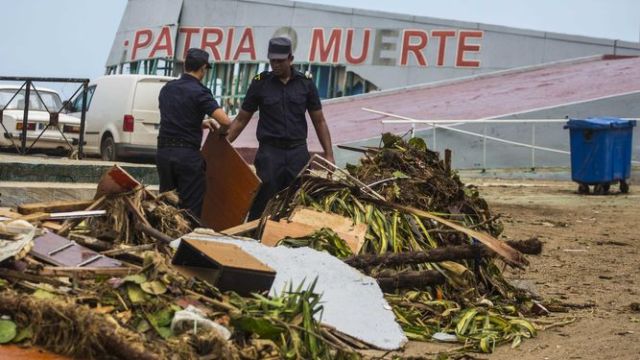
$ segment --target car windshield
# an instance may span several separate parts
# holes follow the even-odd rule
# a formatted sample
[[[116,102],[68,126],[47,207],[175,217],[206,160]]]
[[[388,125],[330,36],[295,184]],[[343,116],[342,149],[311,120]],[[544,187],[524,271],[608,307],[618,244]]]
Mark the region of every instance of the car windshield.
[[[61,109],[62,103],[58,94],[50,92],[39,90],[40,97],[32,90],[30,93],[29,109],[35,111],[57,111]],[[25,91],[21,90],[12,100],[11,99],[17,91],[12,89],[0,89],[0,109],[4,108],[7,103],[11,101],[6,108],[8,110],[24,110],[25,104]]]

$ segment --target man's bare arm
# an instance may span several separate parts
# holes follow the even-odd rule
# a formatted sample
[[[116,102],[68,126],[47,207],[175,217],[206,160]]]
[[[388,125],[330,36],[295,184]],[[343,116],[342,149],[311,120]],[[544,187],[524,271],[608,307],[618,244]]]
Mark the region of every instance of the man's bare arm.
[[[309,111],[309,114],[325,154],[325,158],[333,163],[335,163],[332,146],[331,138],[329,130],[322,110]]]
[[[227,138],[229,142],[233,142],[239,135],[244,129],[250,120],[254,113],[241,109],[236,117],[229,127]]]
[[[202,127],[207,128],[212,131],[226,132],[228,128],[231,123],[231,121],[227,115],[222,108],[218,108],[210,114],[211,119],[204,119]],[[217,123],[217,127],[213,120]]]

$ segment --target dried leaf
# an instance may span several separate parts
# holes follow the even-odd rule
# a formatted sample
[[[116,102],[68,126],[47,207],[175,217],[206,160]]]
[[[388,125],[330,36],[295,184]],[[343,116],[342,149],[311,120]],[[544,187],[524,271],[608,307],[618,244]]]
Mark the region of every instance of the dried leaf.
[[[131,302],[135,304],[144,302],[146,300],[146,296],[145,294],[138,285],[132,284],[128,284],[127,289],[127,293],[129,298]]]
[[[141,284],[140,286],[143,291],[149,294],[156,295],[164,294],[167,290],[167,288],[162,282],[157,280],[153,280],[153,281],[146,282]]]

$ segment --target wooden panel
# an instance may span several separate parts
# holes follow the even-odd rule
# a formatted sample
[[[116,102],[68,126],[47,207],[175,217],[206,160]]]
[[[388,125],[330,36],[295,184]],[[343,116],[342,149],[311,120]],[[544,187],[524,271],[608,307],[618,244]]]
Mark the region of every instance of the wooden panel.
[[[278,241],[286,237],[300,237],[312,234],[317,228],[308,225],[290,222],[291,223],[283,222],[278,222],[270,220],[267,220],[264,229],[261,241],[264,245],[271,246],[276,246]]]
[[[18,206],[18,212],[24,215],[39,212],[51,213],[56,212],[68,212],[72,211],[83,210],[92,204],[93,200],[74,200],[70,201],[56,201],[45,203],[33,203],[23,204]]]
[[[297,207],[293,212],[289,219],[293,222],[309,225],[318,228],[326,227],[331,229],[337,233],[341,238],[345,240],[353,252],[357,255],[364,243],[367,230],[367,224],[354,224],[352,220],[346,217],[335,214],[317,211],[312,209],[301,207]]]
[[[282,220],[278,222],[267,220],[261,240],[264,245],[271,246],[275,246],[282,238],[289,237],[295,238],[309,235],[323,227],[331,228],[325,224],[319,226],[306,224],[293,221]],[[357,254],[363,245],[367,229],[362,223],[356,226],[351,225],[351,229],[346,231],[338,231],[332,228],[341,239],[345,240],[351,251]],[[323,212],[319,215],[325,215]]]
[[[223,267],[243,269],[268,272],[274,272],[274,270],[264,264],[254,257],[247,253],[239,247],[232,244],[220,243],[209,241],[183,238],[180,246],[183,246],[182,242],[190,245],[197,250]]]
[[[203,224],[217,231],[221,231],[243,223],[261,183],[259,179],[250,167],[235,150],[226,139],[214,134],[209,134],[202,151],[206,163],[206,178],[207,188],[203,202],[202,215]]]

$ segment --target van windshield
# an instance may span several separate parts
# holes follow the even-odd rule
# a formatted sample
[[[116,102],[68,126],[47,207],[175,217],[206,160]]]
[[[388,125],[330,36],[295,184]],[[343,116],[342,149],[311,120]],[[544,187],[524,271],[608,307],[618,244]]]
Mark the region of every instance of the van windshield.
[[[60,110],[62,106],[62,102],[58,94],[50,92],[39,90],[40,97],[32,90],[30,94],[29,110],[38,111],[56,111]],[[9,110],[24,110],[25,106],[25,91],[21,90],[12,100],[11,99],[16,92],[16,90],[10,89],[0,89],[0,110],[11,100],[6,109]],[[42,102],[40,99],[41,96]]]

